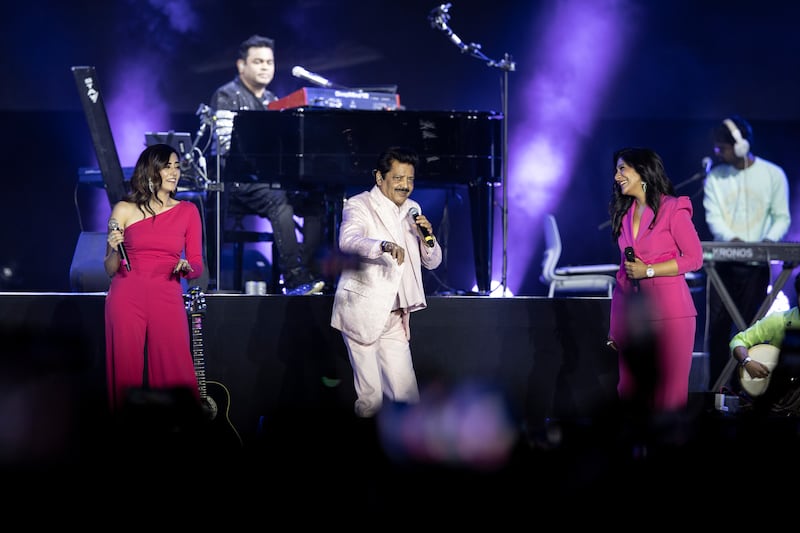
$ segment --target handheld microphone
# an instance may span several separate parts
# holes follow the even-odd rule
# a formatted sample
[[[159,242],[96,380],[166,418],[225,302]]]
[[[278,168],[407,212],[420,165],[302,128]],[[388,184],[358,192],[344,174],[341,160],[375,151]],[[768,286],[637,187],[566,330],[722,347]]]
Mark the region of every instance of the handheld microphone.
[[[131,271],[131,265],[128,259],[127,253],[123,243],[121,241],[118,246],[118,251],[120,255],[121,261],[126,267],[127,271]],[[111,217],[108,222],[108,227],[109,231],[122,231],[117,220]]]
[[[329,88],[333,87],[333,83],[327,79],[317,74],[311,72],[300,66],[294,66],[291,71],[293,76],[299,78],[303,79],[321,87]]]
[[[635,261],[635,255],[633,247],[627,246],[624,251],[626,260],[630,262]],[[638,290],[639,286],[639,279],[632,279],[633,287]]]
[[[426,228],[418,225],[418,227],[422,234],[426,245],[430,247],[434,247],[435,243],[434,238]],[[414,207],[411,207],[408,213],[412,218],[415,222],[420,213],[418,209]]]

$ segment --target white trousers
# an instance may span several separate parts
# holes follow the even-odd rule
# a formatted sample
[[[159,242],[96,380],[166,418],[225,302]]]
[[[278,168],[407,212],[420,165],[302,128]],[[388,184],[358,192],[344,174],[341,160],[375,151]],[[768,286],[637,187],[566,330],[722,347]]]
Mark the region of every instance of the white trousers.
[[[410,337],[408,317],[398,310],[389,315],[381,335],[376,342],[369,344],[362,344],[342,334],[347,349],[354,375],[354,384],[357,397],[354,407],[355,414],[360,417],[373,417],[381,409],[384,396],[390,401],[404,403],[418,403],[419,393],[410,350]]]

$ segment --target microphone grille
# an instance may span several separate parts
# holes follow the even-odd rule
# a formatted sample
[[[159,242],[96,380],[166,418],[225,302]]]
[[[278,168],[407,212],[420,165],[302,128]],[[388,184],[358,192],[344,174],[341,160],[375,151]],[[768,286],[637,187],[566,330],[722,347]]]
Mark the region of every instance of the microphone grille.
[[[627,247],[626,247],[624,251],[625,255],[627,261],[634,261],[635,259],[635,253],[633,247],[629,246]]]
[[[411,207],[408,212],[410,216],[415,217],[419,215],[420,214],[419,210],[415,207]]]
[[[120,229],[119,224],[117,220],[113,218],[110,218],[108,222],[108,229],[111,231],[115,231]]]
[[[301,66],[294,66],[291,72],[294,77],[302,77],[305,71]]]

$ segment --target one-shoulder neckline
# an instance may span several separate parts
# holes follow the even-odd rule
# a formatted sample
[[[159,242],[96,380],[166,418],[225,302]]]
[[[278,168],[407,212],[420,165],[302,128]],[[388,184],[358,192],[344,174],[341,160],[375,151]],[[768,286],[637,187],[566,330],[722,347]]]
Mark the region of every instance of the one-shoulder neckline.
[[[178,200],[176,204],[160,212],[155,215],[151,215],[149,214],[143,218],[132,223],[127,226],[129,228],[141,222],[152,219],[152,218],[165,215],[173,211],[180,206],[183,202],[182,200]]]

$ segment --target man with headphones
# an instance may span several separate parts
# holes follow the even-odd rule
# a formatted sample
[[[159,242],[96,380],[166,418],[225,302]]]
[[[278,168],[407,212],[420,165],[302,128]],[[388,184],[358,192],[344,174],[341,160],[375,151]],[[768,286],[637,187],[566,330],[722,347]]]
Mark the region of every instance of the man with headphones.
[[[704,205],[706,221],[714,241],[779,242],[785,237],[790,226],[789,189],[786,173],[781,167],[752,153],[753,136],[751,127],[742,117],[734,116],[722,121],[713,131],[714,156],[717,164],[709,171],[704,183]],[[716,265],[717,272],[744,320],[751,323],[766,297],[771,280],[771,270],[769,262],[721,262]],[[707,288],[707,302],[705,340],[711,378],[715,380],[724,370],[731,355],[729,342],[738,329],[713,284],[709,282]]]

